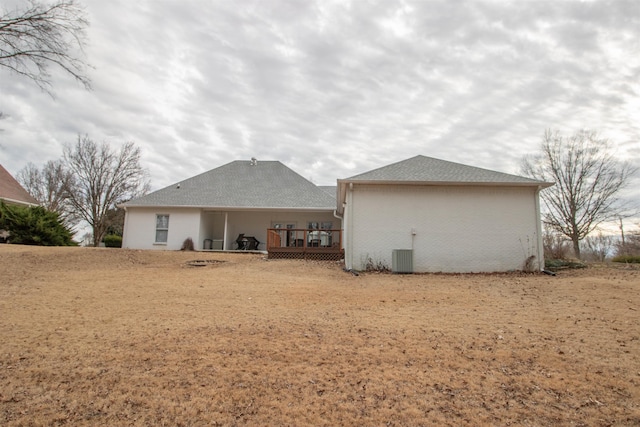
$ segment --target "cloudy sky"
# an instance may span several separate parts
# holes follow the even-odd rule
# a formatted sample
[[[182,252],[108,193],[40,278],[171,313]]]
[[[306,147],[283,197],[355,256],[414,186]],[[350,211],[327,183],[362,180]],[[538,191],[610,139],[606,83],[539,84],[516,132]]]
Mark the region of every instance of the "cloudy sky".
[[[620,157],[640,166],[640,3],[636,1],[482,1],[310,0],[176,1],[83,0],[90,23],[85,51],[93,90],[87,91],[70,77],[52,68],[54,99],[28,80],[0,68],[0,109],[6,117],[0,121],[0,162],[14,175],[30,161],[38,165],[61,156],[64,143],[73,143],[81,133],[116,146],[130,140],[143,150],[143,166],[149,170],[153,190],[238,159],[279,160],[320,186],[419,154],[510,173],[518,173],[522,156],[537,151],[545,129],[557,129],[568,134],[584,128],[597,130],[612,142]],[[640,191],[629,190],[629,196],[640,200]]]

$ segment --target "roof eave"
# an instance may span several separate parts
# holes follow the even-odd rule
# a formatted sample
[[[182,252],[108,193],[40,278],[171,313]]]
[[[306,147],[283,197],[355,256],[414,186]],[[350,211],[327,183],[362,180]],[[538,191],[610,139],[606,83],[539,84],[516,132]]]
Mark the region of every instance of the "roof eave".
[[[346,179],[342,180],[338,180],[339,185],[342,183],[347,184],[351,183],[356,184],[364,184],[369,185],[373,184],[378,185],[412,185],[435,186],[500,186],[511,187],[515,186],[520,187],[539,187],[546,188],[555,184],[551,182],[533,181],[529,182],[507,181],[503,182],[487,181],[480,181],[476,182],[470,181],[410,181],[388,180],[355,180]]]
[[[15,199],[4,197],[0,197],[0,199],[8,203],[24,206],[33,207],[39,206],[40,205],[36,202],[30,202],[22,200]]]
[[[127,209],[136,208],[174,209],[192,209],[215,210],[242,211],[279,211],[283,210],[292,211],[333,211],[334,209],[333,205],[330,207],[258,207],[236,206],[218,206],[196,205],[151,205],[153,204],[137,205],[124,204],[119,206]]]

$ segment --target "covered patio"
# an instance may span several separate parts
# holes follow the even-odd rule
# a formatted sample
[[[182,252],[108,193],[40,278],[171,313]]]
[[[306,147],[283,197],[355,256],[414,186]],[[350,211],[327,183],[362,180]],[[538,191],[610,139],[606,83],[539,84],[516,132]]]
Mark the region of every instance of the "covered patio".
[[[271,258],[281,257],[302,258],[300,254],[313,253],[341,253],[342,243],[342,232],[338,227],[334,228],[336,219],[332,213],[315,211],[251,210],[201,210],[198,243],[202,245],[197,249],[208,250],[269,252]],[[294,255],[276,255],[289,253]]]

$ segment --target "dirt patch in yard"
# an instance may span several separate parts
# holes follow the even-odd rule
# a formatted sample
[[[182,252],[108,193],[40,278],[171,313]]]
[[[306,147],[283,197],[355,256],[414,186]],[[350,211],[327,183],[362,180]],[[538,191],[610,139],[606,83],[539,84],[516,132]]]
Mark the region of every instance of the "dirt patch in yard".
[[[606,267],[560,272],[558,276],[510,274],[480,275],[433,275],[347,274],[338,263],[264,259],[261,255],[76,248],[46,248],[0,245],[0,424],[10,426],[37,425],[173,425],[379,425],[402,426],[427,425],[640,425],[640,270]]]

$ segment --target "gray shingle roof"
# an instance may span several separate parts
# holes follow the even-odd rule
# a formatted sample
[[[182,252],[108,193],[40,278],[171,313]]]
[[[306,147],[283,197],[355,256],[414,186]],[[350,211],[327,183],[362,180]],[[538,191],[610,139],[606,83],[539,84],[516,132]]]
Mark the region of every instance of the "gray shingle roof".
[[[334,200],[334,204],[335,204],[335,200],[337,188],[337,186],[317,186],[321,189],[329,194]]]
[[[541,184],[540,182],[529,178],[498,172],[419,155],[408,159],[348,178],[343,181],[362,181],[399,182],[460,183],[479,184],[483,183],[492,184],[507,184],[532,185]]]
[[[349,183],[359,184],[384,184],[431,185],[467,185],[490,186],[520,186],[547,187],[554,184],[539,181],[524,177],[493,171],[419,155],[408,159],[345,179],[338,179],[337,212],[342,215],[344,208],[343,204],[346,199],[346,189]]]
[[[278,208],[301,209],[335,209],[335,198],[278,161],[259,161],[253,166],[250,161],[235,161],[125,203],[124,206],[130,207],[139,206],[231,208],[260,208],[271,209]]]

